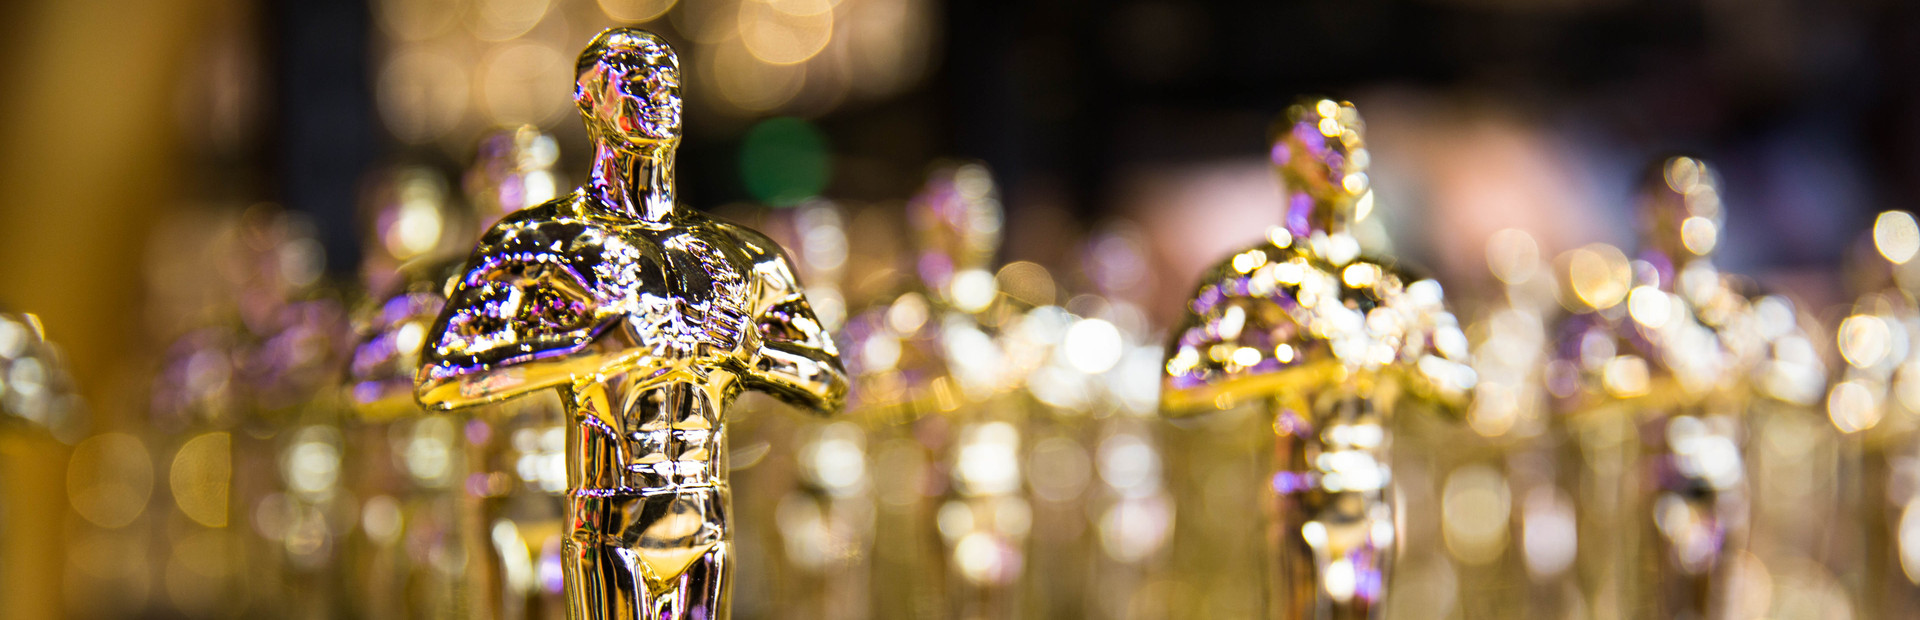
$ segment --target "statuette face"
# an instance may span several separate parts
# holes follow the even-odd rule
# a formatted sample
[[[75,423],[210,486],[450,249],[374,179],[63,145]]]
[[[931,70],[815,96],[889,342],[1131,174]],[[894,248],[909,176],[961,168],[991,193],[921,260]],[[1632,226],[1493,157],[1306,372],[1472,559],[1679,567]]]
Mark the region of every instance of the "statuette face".
[[[592,179],[572,194],[509,215],[485,234],[451,286],[447,306],[429,333],[416,393],[425,405],[442,409],[501,400],[541,389],[558,389],[570,415],[567,474],[570,528],[563,557],[570,613],[577,618],[724,618],[727,613],[729,535],[724,410],[743,389],[762,390],[807,409],[832,412],[844,399],[846,383],[835,348],[807,303],[791,265],[777,246],[757,232],[677,207],[673,201],[672,157],[679,129],[678,61],[662,40],[641,30],[617,29],[600,34],[581,56],[577,100],[596,145]]]
[[[682,103],[680,92],[680,69],[678,57],[666,43],[650,33],[634,30],[614,30],[597,37],[582,54],[578,62],[575,99],[590,132],[598,142],[616,141],[634,144],[675,141],[680,138]]]

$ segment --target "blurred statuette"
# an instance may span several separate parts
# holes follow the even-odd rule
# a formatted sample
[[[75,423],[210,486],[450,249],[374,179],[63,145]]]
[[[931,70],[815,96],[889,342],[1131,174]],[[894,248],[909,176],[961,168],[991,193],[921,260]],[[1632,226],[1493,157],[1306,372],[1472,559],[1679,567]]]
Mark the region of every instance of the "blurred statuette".
[[[1174,417],[1253,402],[1269,409],[1276,437],[1270,500],[1276,504],[1267,615],[1276,618],[1366,618],[1379,616],[1397,533],[1390,485],[1388,418],[1406,395],[1455,405],[1474,387],[1475,375],[1466,363],[1468,341],[1445,306],[1440,284],[1397,270],[1390,261],[1365,257],[1350,228],[1374,208],[1361,120],[1353,105],[1320,98],[1292,106],[1272,134],[1270,155],[1282,185],[1285,224],[1271,229],[1265,241],[1227,258],[1205,275],[1172,334],[1164,370],[1162,411]]]

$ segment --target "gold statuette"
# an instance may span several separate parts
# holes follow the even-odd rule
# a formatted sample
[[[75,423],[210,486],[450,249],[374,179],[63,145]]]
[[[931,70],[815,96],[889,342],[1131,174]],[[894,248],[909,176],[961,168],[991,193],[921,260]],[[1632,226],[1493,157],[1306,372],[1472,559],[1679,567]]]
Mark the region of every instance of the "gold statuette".
[[[1205,275],[1172,336],[1163,382],[1162,411],[1177,416],[1256,402],[1270,408],[1277,438],[1268,498],[1272,506],[1268,616],[1276,618],[1377,618],[1397,534],[1390,495],[1388,418],[1402,395],[1456,404],[1472,386],[1475,375],[1465,363],[1469,343],[1446,308],[1439,283],[1406,274],[1387,262],[1363,256],[1350,227],[1373,206],[1360,118],[1351,104],[1311,99],[1290,109],[1272,137],[1271,157],[1283,189],[1287,224],[1271,229],[1267,241],[1228,258]]]
[[[1920,517],[1920,495],[1900,480],[1912,478],[1920,467],[1914,435],[1920,427],[1920,335],[1920,306],[1914,294],[1920,290],[1920,261],[1913,260],[1920,247],[1920,223],[1906,211],[1887,211],[1876,217],[1868,247],[1855,252],[1850,271],[1858,296],[1849,315],[1842,319],[1835,334],[1842,365],[1826,400],[1830,422],[1849,437],[1852,449],[1844,453],[1864,478],[1853,505],[1860,541],[1896,541],[1897,545],[1864,544],[1858,614],[1864,617],[1889,617],[1913,600],[1920,589],[1910,575],[1920,574],[1920,549],[1912,544],[1913,525]]]
[[[487,232],[450,287],[449,303],[430,330],[416,384],[419,401],[438,410],[498,401],[544,389],[557,389],[569,414],[567,445],[568,529],[562,558],[569,616],[576,618],[727,618],[731,560],[724,410],[745,389],[761,390],[813,411],[834,411],[845,400],[846,380],[833,344],[815,319],[789,262],[772,242],[759,233],[675,205],[673,163],[681,126],[680,67],[674,52],[659,37],[636,29],[612,29],[597,36],[579,56],[575,99],[596,148],[589,181],[564,197],[507,215]]]
[[[1573,250],[1561,258],[1566,306],[1577,310],[1559,325],[1555,356],[1546,379],[1558,412],[1573,433],[1583,463],[1578,565],[1593,604],[1634,617],[1748,617],[1765,610],[1740,610],[1731,579],[1732,562],[1746,546],[1755,497],[1749,475],[1756,470],[1747,435],[1819,399],[1826,375],[1789,302],[1777,296],[1749,297],[1741,280],[1717,270],[1711,260],[1721,238],[1722,206],[1717,175],[1698,159],[1674,156],[1650,168],[1639,187],[1643,246],[1636,260],[1600,243]]]

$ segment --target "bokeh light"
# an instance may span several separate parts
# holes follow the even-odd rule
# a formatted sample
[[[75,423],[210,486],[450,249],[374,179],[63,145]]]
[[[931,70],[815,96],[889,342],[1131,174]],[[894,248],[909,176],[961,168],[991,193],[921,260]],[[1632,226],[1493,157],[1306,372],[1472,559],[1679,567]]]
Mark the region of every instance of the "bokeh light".
[[[74,448],[67,467],[67,493],[74,511],[89,522],[102,528],[118,528],[128,526],[143,513],[153,489],[154,471],[150,453],[139,438],[127,433],[107,433],[88,438]]]
[[[434,47],[421,45],[405,47],[393,53],[385,63],[375,86],[377,103],[388,131],[403,141],[411,143],[429,143],[451,133],[464,119],[469,103],[469,66],[447,51]]]
[[[834,16],[833,3],[826,0],[741,0],[738,17],[740,36],[746,48],[754,57],[770,64],[789,65],[807,61],[824,50],[834,34]]]
[[[608,17],[616,21],[636,24],[652,21],[663,16],[677,4],[677,0],[598,0],[598,4]]]
[[[1920,250],[1920,226],[1911,214],[1900,211],[1888,211],[1879,215],[1873,225],[1872,234],[1876,250],[1888,260],[1896,264],[1906,265]]]
[[[481,61],[478,74],[480,99],[488,116],[494,124],[510,126],[520,124],[544,125],[570,108],[573,79],[572,57],[544,44],[514,41],[489,51]]]
[[[226,526],[230,509],[229,501],[232,471],[231,466],[232,438],[225,432],[213,432],[196,436],[183,443],[175,454],[169,473],[169,490],[180,511],[194,521],[208,527],[221,528]]]

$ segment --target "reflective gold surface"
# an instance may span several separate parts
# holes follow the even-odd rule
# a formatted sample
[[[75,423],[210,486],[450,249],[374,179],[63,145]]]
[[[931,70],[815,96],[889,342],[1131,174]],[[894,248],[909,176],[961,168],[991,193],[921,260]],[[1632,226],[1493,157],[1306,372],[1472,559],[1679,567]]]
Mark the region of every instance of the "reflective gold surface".
[[[1850,453],[1863,477],[1862,494],[1854,503],[1862,539],[1890,543],[1869,545],[1862,557],[1863,586],[1860,608],[1863,615],[1887,615],[1912,606],[1916,599],[1916,575],[1920,575],[1920,513],[1911,490],[1896,482],[1912,472],[1913,433],[1920,424],[1920,390],[1914,331],[1920,324],[1913,295],[1915,252],[1920,249],[1920,229],[1911,213],[1888,210],[1877,217],[1853,265],[1855,286],[1860,295],[1834,331],[1840,370],[1826,396],[1825,409],[1832,425],[1858,444]]]
[[[1388,262],[1364,256],[1351,227],[1375,208],[1362,123],[1353,105],[1322,99],[1295,104],[1273,131],[1270,158],[1281,180],[1284,225],[1270,229],[1266,242],[1229,257],[1206,274],[1172,334],[1161,401],[1163,412],[1176,417],[1253,401],[1269,408],[1277,437],[1270,486],[1268,591],[1264,616],[1279,618],[1378,618],[1396,541],[1396,518],[1389,493],[1390,414],[1402,396],[1456,402],[1474,386],[1466,338],[1447,309],[1438,282],[1410,276]]]
[[[1901,618],[1920,606],[1920,456],[1911,448],[1920,224],[1901,207],[1907,192],[1899,63],[1858,71],[1887,34],[1848,41],[1837,53],[1789,54],[1852,32],[1830,19],[1774,35],[1802,8],[1708,6],[1676,9],[1707,27],[1658,30],[1688,43],[1619,62],[1568,63],[1566,56],[1410,58],[1395,32],[1433,20],[1444,34],[1533,50],[1542,8],[1458,5],[1311,9],[1313,27],[1276,40],[1258,25],[1299,7],[1129,3],[1063,7],[942,5],[923,0],[372,0],[343,6],[192,0],[162,8],[81,1],[3,7],[12,54],[0,55],[0,618],[565,617],[572,612],[737,618],[1254,618],[1276,606],[1317,618]],[[1368,108],[1373,134],[1340,101],[1304,103],[1262,157],[1225,156],[1280,102],[1249,84],[1346,83]],[[578,42],[610,23],[646,24],[684,55],[684,65],[633,35],[568,71]],[[1573,10],[1544,21],[1583,29],[1576,45],[1620,61],[1618,12]],[[1725,180],[1694,158],[1660,159],[1639,191],[1618,171],[1666,144],[1698,145],[1728,164]],[[774,394],[816,406],[836,396],[829,348],[845,352],[846,418],[792,416]],[[1270,46],[1347,38],[1324,59],[1303,64]],[[1557,78],[1517,98],[1499,83],[1549,65]],[[1898,34],[1884,6],[1839,9]],[[1836,237],[1860,233],[1852,262],[1836,269]],[[587,132],[565,114],[570,95],[587,104]],[[349,62],[317,75],[315,46]],[[415,397],[427,358],[430,408]],[[675,188],[676,142],[691,137]]]
[[[563,546],[569,616],[603,618],[651,616],[725,618],[728,614],[729,537],[724,410],[745,389],[764,390],[808,408],[832,412],[844,398],[846,383],[832,343],[812,315],[791,267],[777,247],[760,234],[676,207],[673,191],[673,157],[680,135],[679,61],[662,40],[641,30],[619,29],[603,32],[581,53],[575,98],[595,142],[593,172],[588,184],[566,197],[509,215],[488,232],[452,284],[447,308],[429,332],[417,390],[422,403],[441,409],[494,402],[543,389],[559,389],[571,420],[567,447],[570,533]]]
[[[1586,593],[1596,607],[1638,617],[1711,616],[1740,612],[1734,560],[1745,550],[1756,512],[1751,475],[1759,470],[1751,437],[1779,417],[1804,420],[1825,382],[1825,370],[1790,303],[1781,297],[1748,297],[1739,281],[1713,267],[1723,216],[1719,181],[1713,170],[1696,159],[1676,156],[1651,167],[1641,186],[1642,251],[1632,262],[1611,246],[1588,246],[1564,256],[1567,307],[1578,309],[1559,325],[1557,353],[1545,380],[1556,399],[1556,411],[1568,421],[1581,462],[1579,567]]]

